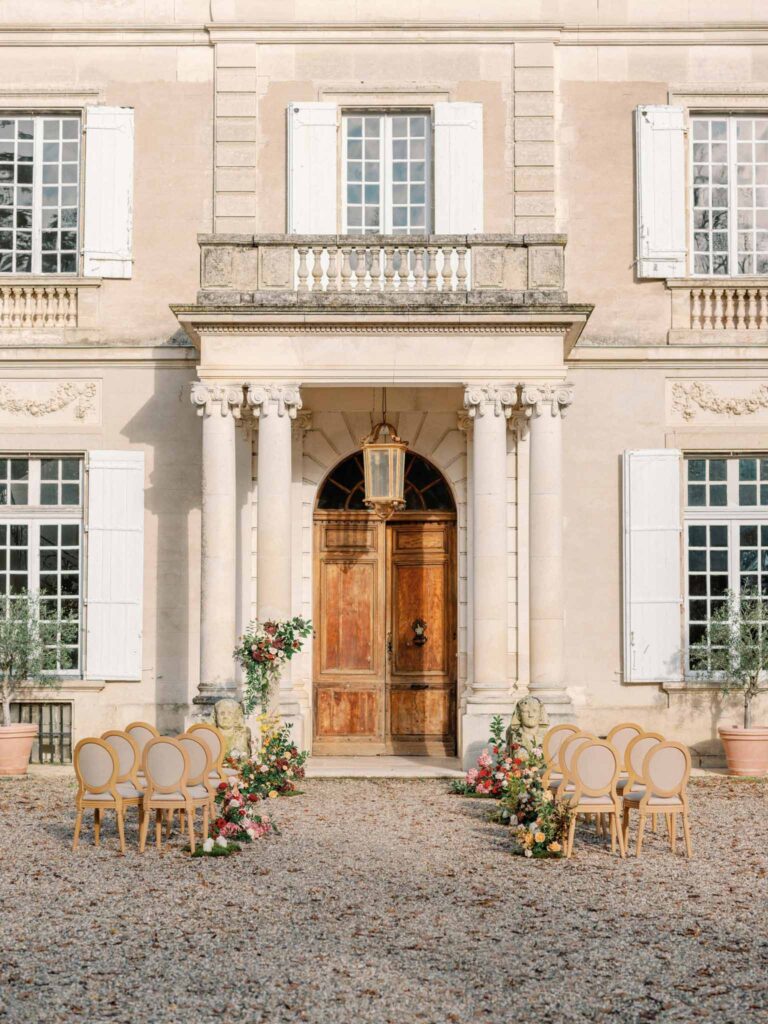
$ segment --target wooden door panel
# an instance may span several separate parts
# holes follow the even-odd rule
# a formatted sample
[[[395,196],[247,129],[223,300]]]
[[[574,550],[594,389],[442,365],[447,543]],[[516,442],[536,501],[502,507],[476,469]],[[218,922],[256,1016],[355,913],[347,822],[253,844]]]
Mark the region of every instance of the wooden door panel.
[[[380,693],[375,691],[336,689],[332,687],[325,687],[317,689],[316,707],[316,732],[318,737],[331,738],[352,737],[356,738],[375,737],[379,734],[380,702]]]
[[[390,702],[390,731],[393,738],[441,738],[452,734],[452,693],[447,690],[426,689],[428,690],[392,690]]]
[[[448,640],[446,626],[448,606],[448,565],[444,562],[431,564],[422,562],[415,564],[395,562],[392,567],[392,591],[393,661],[392,670],[394,675],[432,675],[445,676],[450,669],[447,662]],[[426,623],[425,643],[417,645],[413,622],[419,619]]]
[[[376,666],[376,617],[378,613],[377,590],[377,564],[370,561],[332,560],[321,563],[320,591],[323,604],[320,673],[374,673]]]

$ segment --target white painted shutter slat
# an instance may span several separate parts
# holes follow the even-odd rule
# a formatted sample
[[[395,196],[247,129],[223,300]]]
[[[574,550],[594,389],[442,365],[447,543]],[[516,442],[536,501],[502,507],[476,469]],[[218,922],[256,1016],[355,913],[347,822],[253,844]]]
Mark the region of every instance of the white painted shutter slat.
[[[91,451],[88,458],[87,570],[86,625],[87,629],[86,676],[92,679],[137,680],[141,678],[144,539],[144,453],[133,451]]]
[[[624,680],[628,682],[669,682],[682,680],[682,611],[683,607],[681,547],[682,533],[680,493],[681,452],[671,449],[625,451],[623,463],[624,546]]]
[[[294,102],[289,104],[287,112],[288,156],[288,233],[293,234],[336,234],[338,229],[337,210],[338,175],[338,109],[336,104],[320,102]]]
[[[84,186],[85,192],[83,234],[84,276],[127,279],[132,276],[133,169],[134,157],[134,113],[133,108],[94,106],[86,109],[86,142]]]
[[[641,278],[672,278],[686,276],[685,136],[684,112],[682,108],[659,105],[646,105],[636,108],[637,202],[637,271]]]
[[[483,106],[479,103],[455,102],[440,102],[434,104],[434,229],[436,234],[458,234],[481,233],[483,229]]]

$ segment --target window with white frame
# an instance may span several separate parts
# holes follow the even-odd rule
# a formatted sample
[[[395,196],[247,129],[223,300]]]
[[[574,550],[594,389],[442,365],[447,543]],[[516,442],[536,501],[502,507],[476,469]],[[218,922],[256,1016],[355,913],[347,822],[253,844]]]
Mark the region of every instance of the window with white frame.
[[[7,115],[0,112],[0,273],[73,274],[78,273],[80,180],[80,155],[81,121],[77,116],[55,114],[39,115]]]
[[[768,597],[768,456],[746,455],[738,457],[712,456],[686,458],[685,503],[686,611],[687,645],[689,649],[706,638],[708,619],[725,604],[728,590],[737,595],[751,590]]]
[[[740,115],[696,115],[691,118],[692,214],[692,271],[698,275],[768,275],[768,116]]]
[[[0,455],[0,592],[12,599],[26,591],[39,595],[40,616],[57,640],[52,644],[50,669],[79,674],[81,665],[82,573],[83,470],[81,458],[74,456],[28,456]]]
[[[343,116],[343,188],[344,232],[351,234],[424,234],[431,230],[430,166],[431,132],[431,118],[427,112],[401,112],[388,113],[348,113]]]

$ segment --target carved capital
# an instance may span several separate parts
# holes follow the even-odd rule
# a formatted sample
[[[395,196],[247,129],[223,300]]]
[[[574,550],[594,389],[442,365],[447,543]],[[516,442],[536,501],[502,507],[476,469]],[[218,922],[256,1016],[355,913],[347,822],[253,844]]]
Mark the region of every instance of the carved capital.
[[[471,431],[472,423],[472,418],[466,409],[457,410],[456,417],[457,415],[457,429],[461,432],[467,434]]]
[[[218,412],[223,418],[231,414],[236,419],[240,419],[243,397],[242,388],[236,385],[221,385],[197,381],[192,383],[190,391],[190,399],[199,416],[209,416]]]
[[[559,416],[564,417],[573,399],[573,385],[558,382],[531,385],[521,384],[521,405],[527,418],[538,417],[548,410],[551,416]]]
[[[508,419],[516,402],[516,393],[513,385],[503,385],[483,384],[466,386],[464,396],[464,408],[471,419],[484,415],[489,412],[496,416],[503,416]]]
[[[302,406],[299,386],[295,384],[251,384],[247,386],[246,400],[256,419],[275,413],[280,417],[287,416],[291,419],[295,419]]]
[[[302,409],[296,415],[293,425],[293,429],[296,434],[303,436],[312,429],[312,410]]]

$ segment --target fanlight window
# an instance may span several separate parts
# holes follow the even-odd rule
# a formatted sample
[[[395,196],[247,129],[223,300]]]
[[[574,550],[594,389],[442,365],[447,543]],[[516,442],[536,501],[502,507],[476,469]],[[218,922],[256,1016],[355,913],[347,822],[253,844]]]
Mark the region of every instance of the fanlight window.
[[[436,511],[455,512],[455,504],[449,488],[440,472],[429,462],[412,452],[407,452],[405,466],[405,487],[406,511]],[[318,509],[325,510],[368,511],[364,504],[364,473],[362,452],[357,452],[334,467],[322,486],[318,500]]]

